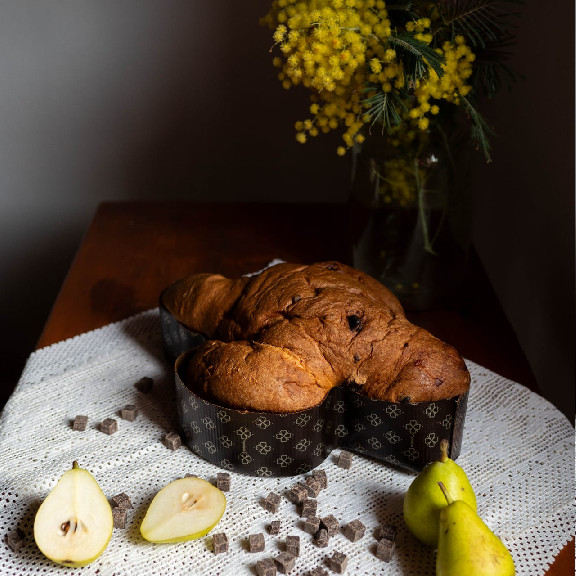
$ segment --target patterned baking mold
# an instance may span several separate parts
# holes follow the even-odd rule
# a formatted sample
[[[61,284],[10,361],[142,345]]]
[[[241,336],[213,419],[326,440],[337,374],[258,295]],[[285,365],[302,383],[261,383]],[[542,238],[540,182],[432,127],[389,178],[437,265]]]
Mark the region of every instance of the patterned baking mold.
[[[245,411],[218,405],[199,396],[185,382],[187,362],[194,349],[205,338],[186,329],[160,303],[160,312],[164,350],[167,359],[174,364],[178,417],[183,442],[197,455],[224,469],[244,474],[260,476],[292,476],[305,473],[321,464],[336,447],[371,457],[389,465],[418,472],[428,463],[440,459],[440,440],[447,439],[450,445],[450,457],[456,459],[460,453],[468,394],[431,402],[390,402],[370,399],[349,386],[340,386],[332,389],[321,404],[299,412],[283,413]]]

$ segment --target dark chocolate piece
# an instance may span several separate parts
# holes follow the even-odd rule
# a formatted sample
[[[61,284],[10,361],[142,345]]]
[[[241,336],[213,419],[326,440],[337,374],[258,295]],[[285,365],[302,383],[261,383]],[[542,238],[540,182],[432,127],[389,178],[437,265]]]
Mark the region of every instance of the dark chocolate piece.
[[[340,526],[339,522],[333,515],[329,515],[321,519],[321,526],[327,530],[328,536],[333,536],[339,533]]]
[[[328,571],[321,567],[316,567],[309,571],[308,575],[311,576],[328,576]]]
[[[278,571],[282,574],[287,574],[294,569],[295,565],[295,556],[286,551],[281,553],[273,560],[276,564]]]
[[[382,539],[386,539],[391,541],[395,541],[397,529],[396,526],[389,524],[383,524],[378,527],[375,533],[375,538],[379,541]]]
[[[106,434],[111,435],[118,431],[118,424],[116,420],[111,418],[105,418],[99,425],[99,430]]]
[[[348,562],[348,559],[346,555],[340,552],[334,552],[332,556],[327,559],[327,563],[331,570],[339,574],[343,574],[346,570]]]
[[[316,479],[320,484],[322,489],[326,489],[328,485],[328,481],[326,471],[323,469],[317,469],[312,471],[312,477]]]
[[[349,324],[349,329],[352,331],[359,332],[363,327],[363,323],[361,318],[355,315],[349,315],[351,316],[347,316],[348,326]]]
[[[300,504],[308,498],[308,491],[304,485],[300,484],[295,484],[287,493],[287,499],[296,504]]]
[[[328,546],[329,538],[328,531],[324,528],[320,528],[316,534],[314,539],[314,543],[319,547],[323,548]]]
[[[306,518],[304,526],[304,530],[308,533],[314,535],[318,532],[320,528],[321,522],[320,518],[314,516],[310,516]]]
[[[229,543],[227,535],[224,533],[217,533],[213,535],[213,540],[214,554],[228,553],[229,548]]]
[[[134,383],[134,386],[140,391],[144,393],[148,393],[152,390],[154,382],[152,378],[148,377],[143,377],[138,380],[138,381]]]
[[[17,553],[24,546],[25,542],[25,535],[23,531],[18,527],[17,529],[11,532],[6,535],[6,542],[8,546],[11,551]]]
[[[313,499],[306,499],[302,504],[301,512],[300,516],[306,518],[310,516],[315,516],[317,511],[317,500]]]
[[[256,572],[257,576],[276,576],[277,572],[276,564],[272,558],[267,558],[259,560],[256,564]]]
[[[132,404],[126,404],[120,412],[121,418],[128,421],[133,421],[137,418],[138,414],[138,410],[136,406]]]
[[[124,493],[120,493],[113,497],[111,500],[112,507],[117,507],[123,509],[129,509],[133,508],[133,506],[130,497]]]
[[[250,552],[261,552],[265,550],[265,541],[264,534],[260,533],[255,534],[249,534],[249,548]]]
[[[276,493],[270,492],[265,499],[262,500],[262,504],[265,509],[273,513],[277,513],[280,503],[281,497]]]
[[[174,432],[169,432],[162,438],[162,442],[166,448],[174,451],[180,448],[182,444],[181,439],[178,433]]]
[[[353,456],[351,452],[345,450],[341,450],[337,460],[337,465],[342,468],[347,469],[351,468]]]
[[[72,426],[73,431],[85,431],[87,426],[88,420],[88,416],[84,415],[77,415],[74,419]]]
[[[273,520],[268,526],[267,530],[270,535],[278,535],[280,531],[281,522],[277,520]]]
[[[300,536],[290,535],[286,537],[286,551],[296,557],[300,556]]]
[[[364,525],[359,519],[355,519],[343,527],[343,533],[351,542],[355,542],[361,539],[365,534],[366,527]]]
[[[381,560],[386,562],[390,562],[394,548],[394,541],[386,538],[383,538],[378,541],[376,548],[376,556]]]
[[[230,474],[226,472],[221,473],[217,473],[217,477],[216,486],[219,489],[223,492],[230,491],[230,487],[231,481]]]
[[[114,507],[112,509],[113,524],[114,528],[125,529],[126,527],[127,517],[128,511],[126,508]]]
[[[304,485],[308,493],[308,497],[312,498],[316,498],[319,494],[322,488],[320,482],[312,477],[308,477],[306,480]]]

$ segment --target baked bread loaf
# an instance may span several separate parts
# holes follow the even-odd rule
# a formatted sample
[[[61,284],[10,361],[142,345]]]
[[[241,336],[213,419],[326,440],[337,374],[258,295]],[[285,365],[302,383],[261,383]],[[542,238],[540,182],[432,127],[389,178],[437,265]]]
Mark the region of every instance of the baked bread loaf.
[[[162,303],[181,324],[208,338],[190,357],[185,384],[202,397],[232,408],[278,412],[298,411],[320,404],[333,386],[352,384],[364,395],[377,400],[421,402],[450,398],[464,393],[469,389],[470,375],[462,358],[455,349],[408,321],[398,300],[386,287],[366,274],[337,262],[323,262],[310,265],[284,263],[273,266],[253,276],[229,279],[217,274],[196,274],[173,284],[162,294]]]

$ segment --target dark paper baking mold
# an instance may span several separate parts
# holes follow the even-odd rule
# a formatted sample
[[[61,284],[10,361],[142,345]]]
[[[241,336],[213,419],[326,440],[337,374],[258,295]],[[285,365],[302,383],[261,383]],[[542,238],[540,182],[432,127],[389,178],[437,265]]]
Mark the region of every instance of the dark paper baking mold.
[[[244,411],[218,405],[202,398],[185,385],[186,364],[194,349],[205,338],[186,329],[161,304],[160,309],[164,350],[169,361],[174,363],[178,417],[183,442],[197,455],[226,470],[257,476],[292,476],[305,473],[321,464],[336,447],[371,457],[390,465],[418,472],[428,463],[440,459],[440,441],[446,438],[450,444],[450,457],[456,459],[460,452],[468,394],[432,402],[390,402],[370,399],[348,386],[333,387],[322,403],[309,409],[288,413]]]

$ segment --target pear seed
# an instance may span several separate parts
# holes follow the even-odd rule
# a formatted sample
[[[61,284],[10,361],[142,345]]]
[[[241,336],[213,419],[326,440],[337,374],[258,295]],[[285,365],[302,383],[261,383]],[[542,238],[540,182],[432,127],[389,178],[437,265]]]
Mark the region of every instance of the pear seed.
[[[186,492],[182,494],[182,505],[184,510],[188,510],[197,503],[198,500],[191,494],[188,492]]]

